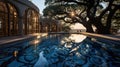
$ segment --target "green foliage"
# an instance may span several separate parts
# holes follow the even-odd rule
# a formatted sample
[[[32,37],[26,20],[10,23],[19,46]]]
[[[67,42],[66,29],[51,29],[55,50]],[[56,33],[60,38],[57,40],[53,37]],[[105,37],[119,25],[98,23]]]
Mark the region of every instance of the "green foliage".
[[[112,19],[112,23],[111,28],[115,33],[119,31],[117,30],[120,30],[120,9],[118,10],[117,10]]]
[[[117,20],[119,21],[118,18],[115,18],[116,11],[119,9],[120,9],[120,0],[46,0],[45,3],[48,6],[44,9],[43,14],[44,12],[44,16],[48,16],[54,18],[58,20],[62,20],[61,19],[65,22],[69,23],[73,22],[71,23],[76,23],[78,22],[83,24],[84,26],[89,27],[91,27],[87,25],[93,25],[97,28],[99,32],[103,33],[105,32],[105,33],[109,32],[110,29],[112,25],[111,25],[113,22],[113,20]],[[70,14],[72,12],[76,13],[74,14],[76,15],[72,17]],[[114,23],[118,23],[119,25],[119,22],[114,22]],[[117,12],[120,13],[120,11]],[[106,32],[104,31],[108,31]],[[115,19],[112,19],[113,18]]]

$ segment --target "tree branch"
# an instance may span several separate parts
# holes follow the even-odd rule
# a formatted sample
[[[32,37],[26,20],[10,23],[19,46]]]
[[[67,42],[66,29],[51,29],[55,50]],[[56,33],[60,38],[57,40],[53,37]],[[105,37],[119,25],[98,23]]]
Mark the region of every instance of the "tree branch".
[[[112,4],[114,1],[115,0],[110,0],[109,3],[108,7],[99,15],[100,20],[104,15],[105,13],[111,9],[112,5]]]

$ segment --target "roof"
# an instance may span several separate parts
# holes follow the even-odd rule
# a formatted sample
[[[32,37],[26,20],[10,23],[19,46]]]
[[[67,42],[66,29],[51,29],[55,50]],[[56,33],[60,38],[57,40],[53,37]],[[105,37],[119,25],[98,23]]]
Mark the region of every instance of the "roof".
[[[32,1],[26,0],[13,0],[16,1],[28,7],[30,7],[34,9],[38,12],[39,12],[39,11],[38,7],[31,2]],[[14,1],[12,0],[7,0],[10,1]]]

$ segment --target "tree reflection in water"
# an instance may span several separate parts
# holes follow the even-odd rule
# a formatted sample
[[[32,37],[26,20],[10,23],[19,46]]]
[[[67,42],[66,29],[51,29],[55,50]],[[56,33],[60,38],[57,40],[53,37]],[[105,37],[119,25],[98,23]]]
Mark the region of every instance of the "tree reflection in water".
[[[47,67],[102,67],[119,66],[120,64],[120,46],[120,42],[116,42],[103,39],[97,38],[99,39],[94,38],[90,38],[83,35],[73,34],[69,35],[61,34],[63,35],[57,34],[59,35],[51,35],[44,39],[40,40],[40,43],[38,43],[38,39],[31,42],[27,42],[13,45],[14,46],[5,47],[0,48],[0,67],[6,66],[11,67],[15,66],[18,67],[25,67],[23,66],[29,67],[33,67],[36,62],[40,60],[37,59],[41,57],[39,55],[42,50],[43,54],[43,57],[46,58],[49,66]],[[35,44],[35,45],[32,44],[36,43]]]

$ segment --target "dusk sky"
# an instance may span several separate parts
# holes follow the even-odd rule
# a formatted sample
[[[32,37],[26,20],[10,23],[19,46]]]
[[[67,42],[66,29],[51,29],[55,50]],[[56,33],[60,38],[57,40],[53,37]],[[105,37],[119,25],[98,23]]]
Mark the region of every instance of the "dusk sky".
[[[46,1],[44,0],[32,0],[32,1],[39,9],[41,14],[44,14],[42,12],[45,7],[44,2]]]

